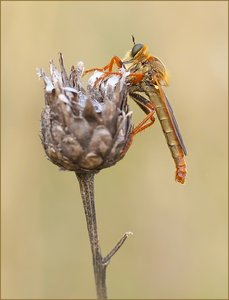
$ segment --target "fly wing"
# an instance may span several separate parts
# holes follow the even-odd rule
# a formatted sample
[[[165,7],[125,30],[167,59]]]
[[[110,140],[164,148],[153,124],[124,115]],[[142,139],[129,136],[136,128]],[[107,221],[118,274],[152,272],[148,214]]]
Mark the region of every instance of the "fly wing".
[[[185,146],[179,129],[178,124],[176,120],[171,106],[169,102],[169,101],[165,95],[166,103],[166,105],[168,109],[170,117],[176,133],[176,135],[180,144],[185,155],[187,155],[187,151]]]

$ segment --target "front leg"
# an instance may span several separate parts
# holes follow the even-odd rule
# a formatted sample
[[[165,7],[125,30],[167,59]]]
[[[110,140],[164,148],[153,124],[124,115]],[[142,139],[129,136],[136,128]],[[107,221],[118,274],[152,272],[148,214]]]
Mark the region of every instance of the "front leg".
[[[113,57],[112,58],[109,64],[104,67],[104,71],[108,70],[108,72],[111,72],[113,68],[114,64],[116,64],[116,65],[119,69],[123,66],[123,62],[122,61],[119,57],[115,56]]]
[[[105,73],[109,73],[113,71],[112,70],[115,63],[117,67],[120,68],[124,65],[123,64],[120,58],[116,56],[114,56],[106,66],[102,68],[95,68],[89,69],[85,71],[84,72],[83,76],[87,74],[88,73],[95,71],[102,71],[100,72],[108,71]]]

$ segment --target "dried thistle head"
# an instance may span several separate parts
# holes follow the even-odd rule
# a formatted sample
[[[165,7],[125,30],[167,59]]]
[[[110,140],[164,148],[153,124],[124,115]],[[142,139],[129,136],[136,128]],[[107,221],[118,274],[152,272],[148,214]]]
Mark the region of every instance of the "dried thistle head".
[[[123,157],[125,152],[124,149],[130,143],[132,125],[131,120],[131,115],[127,103],[127,90],[125,78],[128,74],[123,69],[123,76],[112,76],[103,81],[98,87],[95,87],[95,80],[102,75],[97,72],[93,74],[89,80],[85,90],[82,84],[82,75],[84,71],[84,67],[82,62],[78,63],[76,68],[72,67],[69,77],[67,74],[64,65],[62,53],[60,55],[60,71],[58,71],[53,62],[50,62],[50,78],[46,76],[42,69],[38,69],[38,76],[42,78],[44,83],[45,107],[42,113],[41,120],[41,140],[46,154],[50,160],[64,170],[76,171],[76,173],[89,172],[97,172],[102,169],[113,165]]]

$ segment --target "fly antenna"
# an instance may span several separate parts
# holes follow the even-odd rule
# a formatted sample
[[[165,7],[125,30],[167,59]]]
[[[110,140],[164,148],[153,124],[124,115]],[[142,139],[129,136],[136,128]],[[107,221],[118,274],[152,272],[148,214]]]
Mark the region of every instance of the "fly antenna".
[[[135,39],[133,35],[132,36],[132,40],[135,46]]]

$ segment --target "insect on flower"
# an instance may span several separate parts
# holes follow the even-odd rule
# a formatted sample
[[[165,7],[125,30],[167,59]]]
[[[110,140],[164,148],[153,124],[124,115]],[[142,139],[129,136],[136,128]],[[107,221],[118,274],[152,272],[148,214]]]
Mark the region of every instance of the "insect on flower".
[[[187,153],[178,125],[169,102],[163,90],[162,86],[168,86],[168,74],[166,68],[160,60],[149,53],[148,48],[145,44],[138,43],[136,44],[133,35],[132,37],[134,45],[131,50],[127,52],[126,56],[122,60],[116,56],[112,57],[111,61],[104,68],[95,68],[87,70],[84,74],[97,70],[103,72],[103,74],[96,82],[100,82],[112,74],[123,76],[119,70],[124,67],[129,73],[126,79],[129,85],[128,91],[129,95],[147,115],[142,122],[135,127],[132,132],[133,136],[145,129],[153,124],[155,120],[154,115],[155,111],[159,120],[167,142],[176,166],[175,180],[183,184],[184,183],[187,171],[184,157]],[[113,69],[114,65],[118,66],[118,72],[114,72]]]

